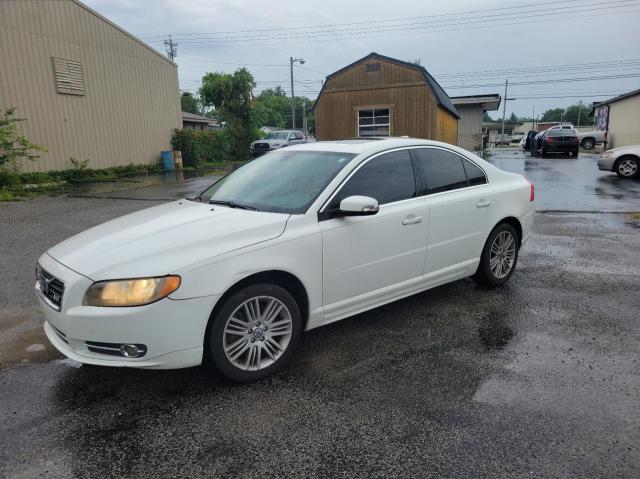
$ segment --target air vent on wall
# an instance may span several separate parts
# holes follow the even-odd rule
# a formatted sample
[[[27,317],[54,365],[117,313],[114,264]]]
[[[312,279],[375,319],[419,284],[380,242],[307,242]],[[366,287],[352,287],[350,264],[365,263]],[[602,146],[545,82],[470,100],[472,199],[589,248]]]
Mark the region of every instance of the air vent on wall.
[[[63,94],[78,95],[85,96],[85,88],[82,64],[76,61],[53,57],[53,62],[57,92]]]
[[[366,71],[369,72],[373,72],[380,71],[381,64],[379,63],[367,63],[366,66]]]

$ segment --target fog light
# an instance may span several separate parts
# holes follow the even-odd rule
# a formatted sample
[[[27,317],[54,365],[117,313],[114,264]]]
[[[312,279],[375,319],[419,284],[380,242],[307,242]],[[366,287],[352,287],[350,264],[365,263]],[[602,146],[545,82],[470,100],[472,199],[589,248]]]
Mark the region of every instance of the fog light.
[[[135,358],[140,356],[146,352],[134,344],[124,344],[120,346],[121,353],[124,357],[128,357]]]

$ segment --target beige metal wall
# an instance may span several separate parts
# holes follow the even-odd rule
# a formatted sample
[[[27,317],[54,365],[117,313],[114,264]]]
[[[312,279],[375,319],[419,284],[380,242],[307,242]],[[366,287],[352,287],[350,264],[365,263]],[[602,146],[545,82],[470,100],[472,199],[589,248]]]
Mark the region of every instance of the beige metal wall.
[[[636,95],[610,104],[608,131],[609,147],[614,148],[633,145],[640,145],[640,95]]]
[[[473,152],[482,149],[482,139],[483,113],[482,104],[472,104],[468,105],[456,105],[460,118],[458,125],[458,135],[457,144],[461,147]]]
[[[20,128],[30,141],[44,146],[49,150],[36,162],[23,164],[24,171],[41,171],[70,168],[69,157],[90,160],[89,166],[95,168],[134,163],[150,163],[158,160],[160,151],[170,149],[171,129],[182,127],[178,85],[177,66],[75,0],[0,0],[0,109],[16,107],[18,116],[28,119]],[[83,65],[85,96],[57,94],[52,56],[79,62]]]

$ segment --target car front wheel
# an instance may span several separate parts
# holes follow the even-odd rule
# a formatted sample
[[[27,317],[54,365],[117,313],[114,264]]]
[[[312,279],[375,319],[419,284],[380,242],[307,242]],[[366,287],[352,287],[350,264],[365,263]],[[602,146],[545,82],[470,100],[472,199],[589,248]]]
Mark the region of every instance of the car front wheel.
[[[507,282],[515,270],[518,258],[519,246],[519,239],[516,231],[509,223],[501,223],[491,232],[484,247],[478,269],[474,277],[475,280],[486,286],[499,286]]]
[[[209,332],[208,347],[211,360],[217,369],[223,374],[234,381],[245,382],[254,381],[272,374],[284,367],[290,360],[299,341],[302,329],[302,320],[300,310],[294,298],[285,288],[272,284],[255,284],[242,289],[228,298],[216,314]]]
[[[622,157],[618,162],[616,168],[616,172],[618,176],[626,178],[630,178],[636,175],[640,169],[640,163],[637,158],[629,157]]]

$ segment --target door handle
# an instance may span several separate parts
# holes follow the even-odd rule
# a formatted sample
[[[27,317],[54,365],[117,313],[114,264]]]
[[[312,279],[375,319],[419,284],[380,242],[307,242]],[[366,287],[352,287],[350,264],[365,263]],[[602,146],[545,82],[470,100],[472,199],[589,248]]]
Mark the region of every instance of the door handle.
[[[479,208],[483,208],[488,207],[491,205],[491,201],[487,200],[480,200],[477,204],[476,206]]]
[[[421,216],[410,215],[408,216],[402,220],[402,225],[410,225],[419,223],[423,220]]]

